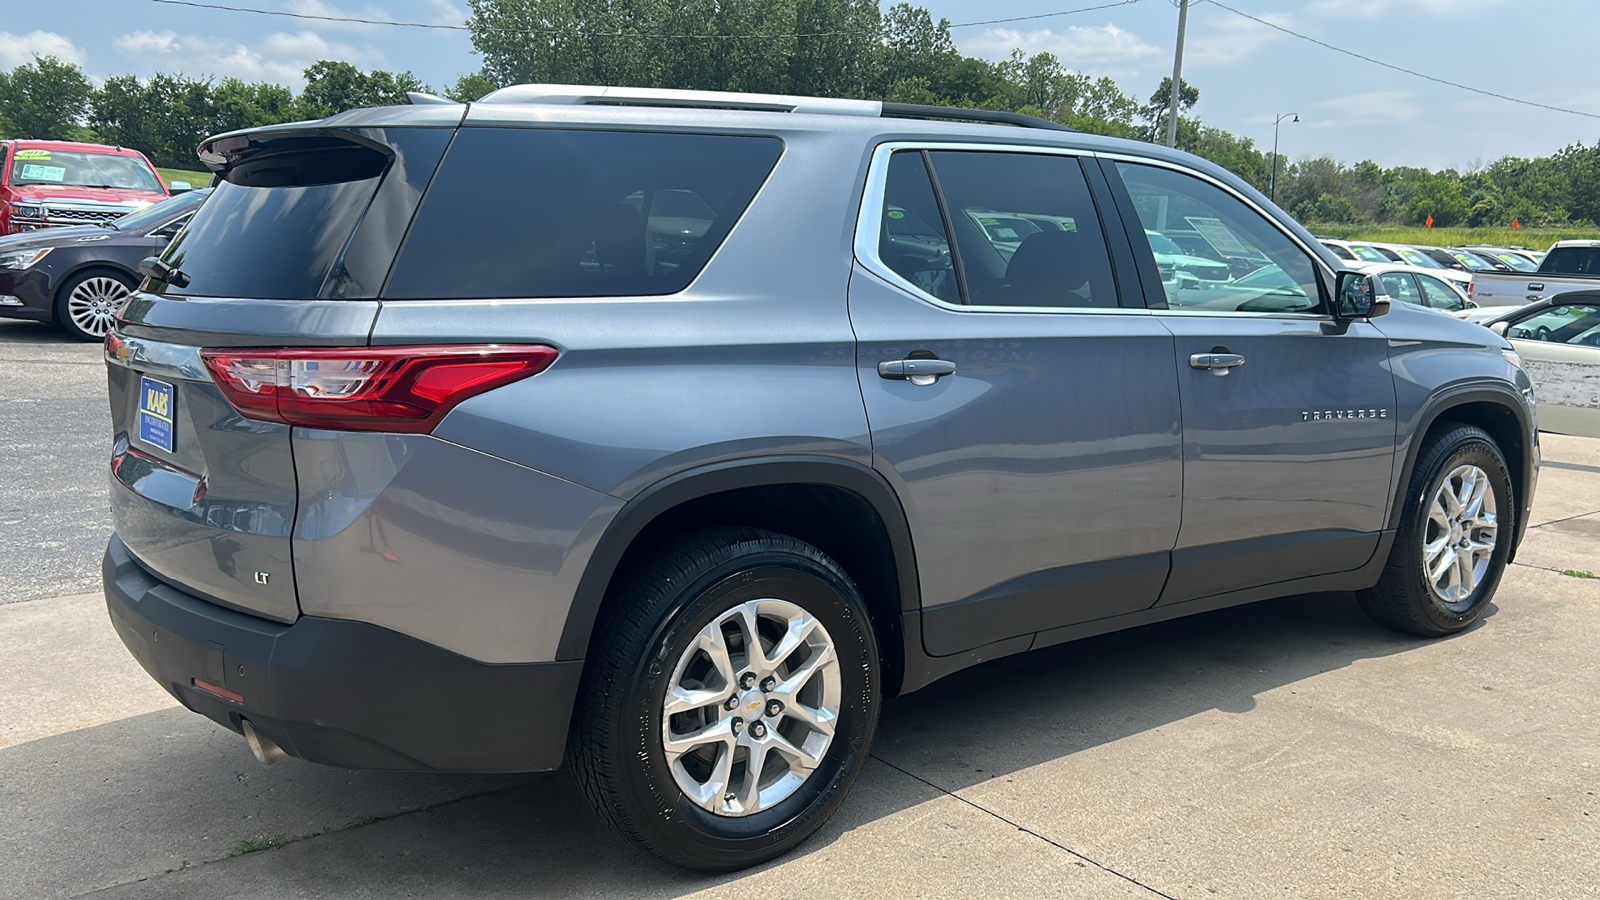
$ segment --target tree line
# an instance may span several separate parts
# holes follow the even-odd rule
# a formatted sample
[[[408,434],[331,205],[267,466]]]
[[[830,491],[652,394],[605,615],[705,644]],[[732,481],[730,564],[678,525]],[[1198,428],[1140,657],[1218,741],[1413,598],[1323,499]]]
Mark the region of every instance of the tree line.
[[[1014,111],[1039,116],[1083,131],[1156,142],[1164,138],[1171,79],[1164,79],[1146,100],[1128,95],[1110,78],[1085,75],[1051,53],[1014,52],[1001,63],[964,55],[955,48],[949,22],[905,1],[882,11],[877,0],[470,0],[470,36],[484,66],[441,90],[454,100],[473,101],[500,85],[532,82],[623,85],[851,97]],[[1438,226],[1600,225],[1600,144],[1575,143],[1548,157],[1507,157],[1470,171],[1381,166],[1369,160],[1352,165],[1327,157],[1293,160],[1258,149],[1251,138],[1205,124],[1195,112],[1201,91],[1186,82],[1180,86],[1179,147],[1212,160],[1266,192],[1273,181],[1277,202],[1301,221],[1318,224],[1421,224],[1431,216]],[[95,87],[78,66],[43,56],[0,75],[0,133],[6,136],[93,140],[141,149],[158,165],[192,169],[195,148],[206,135],[265,124],[323,117],[346,109],[406,102],[406,92],[431,90],[410,72],[362,71],[347,62],[322,60],[305,69],[306,87],[297,94],[282,85],[166,74],[112,77]]]

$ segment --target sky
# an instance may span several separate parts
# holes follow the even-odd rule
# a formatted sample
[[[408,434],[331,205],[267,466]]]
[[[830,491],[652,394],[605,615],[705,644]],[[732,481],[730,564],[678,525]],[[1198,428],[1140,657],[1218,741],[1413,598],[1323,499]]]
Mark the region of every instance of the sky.
[[[1260,149],[1272,148],[1274,116],[1286,114],[1279,131],[1280,151],[1292,158],[1328,155],[1347,162],[1371,159],[1386,166],[1475,169],[1506,155],[1544,156],[1572,143],[1600,143],[1600,95],[1591,72],[1600,8],[1598,0],[1223,0],[1233,8],[1362,55],[1496,93],[1590,114],[1585,116],[1542,109],[1464,91],[1360,61],[1245,19],[1207,0],[1192,0],[1184,56],[1184,78],[1202,92],[1195,112],[1207,123],[1253,138]],[[438,89],[481,65],[465,32],[289,19],[161,4],[147,0],[0,0],[0,67],[9,68],[44,52],[80,64],[92,78],[160,71],[277,81],[300,89],[304,67],[319,59],[342,59],[365,69],[409,70]],[[952,32],[962,52],[999,61],[1015,49],[1052,52],[1073,70],[1112,77],[1131,95],[1146,99],[1171,72],[1178,13],[1176,0],[1133,0],[1106,9],[1035,19],[957,27]],[[395,21],[459,24],[466,19],[466,0],[207,0],[236,6]],[[1106,4],[1109,0],[928,0],[922,5],[954,24],[1032,16]]]

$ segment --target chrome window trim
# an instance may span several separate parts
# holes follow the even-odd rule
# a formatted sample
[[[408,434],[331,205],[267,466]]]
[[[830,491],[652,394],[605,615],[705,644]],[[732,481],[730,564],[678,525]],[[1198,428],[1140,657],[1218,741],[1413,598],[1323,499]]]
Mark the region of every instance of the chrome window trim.
[[[1163,168],[1196,178],[1213,186],[1246,205],[1307,254],[1318,271],[1328,281],[1321,287],[1330,288],[1336,286],[1337,276],[1321,256],[1295,234],[1283,228],[1274,215],[1226,183],[1205,172],[1165,160],[1112,152],[1100,152],[1091,155],[1102,159]],[[1160,309],[1153,311],[1160,314],[1178,314],[1204,312],[1211,315],[1232,316],[1289,316],[1299,320],[1314,320],[1335,321],[1335,317],[1328,313],[1299,313],[1288,311],[1266,313],[1243,311],[1207,311]]]
[[[897,273],[878,257],[882,216],[876,213],[882,208],[886,191],[887,171],[891,155],[898,150],[1009,152],[1077,157],[1094,157],[1092,152],[1072,148],[1006,143],[1002,144],[925,140],[884,142],[874,148],[858,218],[854,244],[854,259],[863,269],[916,298],[944,310],[963,313],[994,313],[1124,315],[1149,315],[1153,311],[1147,308],[1057,307],[1021,307],[953,304],[931,295]]]
[[[881,216],[876,214],[884,200],[890,156],[900,150],[1008,152],[1096,158],[1165,168],[1207,182],[1245,204],[1309,256],[1320,275],[1326,277],[1325,289],[1336,283],[1336,275],[1319,254],[1293,233],[1283,228],[1273,215],[1226,183],[1202,171],[1165,160],[1120,153],[1056,146],[1016,143],[921,140],[883,142],[874,147],[858,217],[853,250],[856,262],[870,273],[925,302],[949,311],[1048,314],[1113,314],[1243,317],[1250,318],[1288,317],[1296,321],[1337,321],[1331,313],[1270,312],[1187,309],[1042,307],[1009,307],[953,304],[928,294],[881,261],[877,254],[881,233]]]

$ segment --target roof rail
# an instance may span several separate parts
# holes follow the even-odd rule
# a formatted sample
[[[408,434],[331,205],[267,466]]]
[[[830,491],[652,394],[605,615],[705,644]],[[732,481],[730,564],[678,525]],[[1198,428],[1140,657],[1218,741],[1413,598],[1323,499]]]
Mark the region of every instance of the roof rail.
[[[887,118],[900,118],[966,121],[990,124],[997,124],[1069,132],[1076,132],[1072,128],[1039,117],[1013,112],[890,102],[883,102],[880,116]]]
[[[556,84],[521,84],[498,89],[480,99],[478,103],[637,106],[759,111],[846,115],[873,117],[963,121],[1070,132],[1075,129],[1038,117],[1012,112],[864,100],[733,92]],[[439,98],[412,94],[412,103],[450,102]]]
[[[481,98],[480,103],[537,103],[541,104],[640,106],[835,114],[874,117],[880,115],[882,104],[877,101],[711,91],[574,85],[525,84],[501,88]]]

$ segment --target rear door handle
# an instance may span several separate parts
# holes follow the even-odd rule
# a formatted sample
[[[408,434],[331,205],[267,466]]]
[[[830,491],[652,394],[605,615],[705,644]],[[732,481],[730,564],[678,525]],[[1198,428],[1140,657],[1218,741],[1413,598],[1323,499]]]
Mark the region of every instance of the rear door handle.
[[[1230,370],[1244,364],[1245,360],[1243,355],[1232,353],[1209,352],[1192,354],[1190,358],[1190,366],[1197,369],[1211,370],[1214,375],[1223,376],[1229,374]]]
[[[951,361],[936,359],[899,359],[882,361],[877,366],[880,377],[887,379],[907,380],[916,385],[931,385],[940,377],[952,374],[956,371],[956,364]]]

